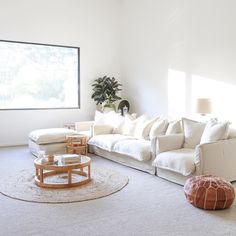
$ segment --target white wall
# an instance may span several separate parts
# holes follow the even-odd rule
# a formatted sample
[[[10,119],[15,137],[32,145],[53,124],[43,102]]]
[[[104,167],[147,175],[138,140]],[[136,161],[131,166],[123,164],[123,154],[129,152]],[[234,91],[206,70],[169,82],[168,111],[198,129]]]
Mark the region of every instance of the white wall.
[[[213,99],[216,115],[232,121],[236,120],[235,104],[236,94],[236,27],[235,28],[236,16],[235,12],[236,6],[236,1],[232,0],[123,0],[122,23],[123,34],[122,43],[123,47],[122,54],[122,62],[125,93],[128,100],[130,100],[134,111],[141,113],[146,112],[152,116],[162,113],[166,114],[170,113],[189,114],[193,111],[193,104],[196,97],[203,96],[208,96]],[[168,86],[168,79],[173,82],[172,87]],[[198,86],[192,88],[193,84]]]
[[[107,75],[114,76],[120,80],[120,38],[120,0],[68,0],[23,0],[19,1],[13,0],[0,0],[0,39],[64,45],[80,47],[80,63],[81,99],[81,109],[73,110],[45,110],[29,111],[25,110],[19,111],[0,111],[0,146],[15,145],[27,143],[27,136],[30,131],[38,128],[57,127],[62,127],[64,123],[92,119],[95,108],[95,104],[91,99],[91,82],[99,76]]]
[[[95,107],[94,102],[90,99],[92,81],[99,76],[106,75],[116,76],[123,84],[123,97],[129,100],[133,111],[140,113],[145,112],[152,116],[159,114],[177,113],[181,114],[190,114],[193,109],[193,103],[196,97],[208,95],[214,99],[216,107],[217,115],[232,121],[236,120],[236,112],[234,112],[234,106],[236,86],[236,16],[235,12],[236,6],[236,0],[68,0],[37,0],[6,1],[0,0],[0,39],[4,39],[76,46],[81,48],[81,109],[75,110],[17,111],[0,111],[0,146],[26,143],[28,133],[35,128],[59,127],[68,122],[92,119]]]

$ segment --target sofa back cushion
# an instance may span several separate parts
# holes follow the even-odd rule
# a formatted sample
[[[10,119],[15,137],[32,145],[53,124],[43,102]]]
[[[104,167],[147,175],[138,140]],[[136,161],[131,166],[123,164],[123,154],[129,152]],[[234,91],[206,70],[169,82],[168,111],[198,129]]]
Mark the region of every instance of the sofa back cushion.
[[[114,127],[110,125],[94,125],[92,131],[92,136],[100,135],[105,134],[112,134],[114,129]]]
[[[184,135],[184,140],[185,138],[184,144],[184,148],[192,148],[194,149],[200,142],[204,129],[206,124],[201,122],[196,121],[185,118],[182,118],[182,124]]]
[[[135,138],[140,139],[144,139],[148,140],[149,138],[149,134],[152,127],[155,122],[156,121],[160,118],[158,117],[155,118],[146,120],[142,123],[141,122],[136,126],[134,134]]]
[[[146,114],[142,115],[135,119],[131,116],[128,113],[126,116],[125,114],[125,118],[122,132],[123,135],[135,136],[136,130],[144,124],[144,122],[148,120],[148,116]]]
[[[106,112],[108,113],[103,113],[99,111],[96,110],[95,113],[95,118],[94,125],[112,125],[113,118],[117,115],[116,114],[114,111]]]
[[[181,120],[172,120],[174,121],[169,121],[169,123],[166,131],[166,135],[168,135],[182,133]]]
[[[168,126],[168,120],[166,119],[158,119],[152,126],[150,130],[149,137],[151,139],[152,139],[158,136],[163,135],[164,135]]]
[[[217,141],[225,139],[227,139],[229,134],[229,122],[218,122],[218,121],[214,119],[210,119],[212,120],[208,121],[206,125],[203,133],[201,139],[200,144],[205,143]]]
[[[106,113],[102,113],[98,111],[96,111],[95,114],[95,119],[94,124],[95,126],[98,125],[112,126],[113,128],[113,132],[119,134],[121,134],[123,130],[124,122],[125,118],[118,113],[111,111]]]

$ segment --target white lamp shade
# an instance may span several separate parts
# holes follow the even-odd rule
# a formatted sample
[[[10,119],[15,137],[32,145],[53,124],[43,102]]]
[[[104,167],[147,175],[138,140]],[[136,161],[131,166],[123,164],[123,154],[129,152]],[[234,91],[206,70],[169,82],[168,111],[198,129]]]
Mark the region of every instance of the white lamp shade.
[[[203,114],[208,114],[212,112],[211,100],[208,98],[199,98],[198,100],[197,98],[196,111],[196,112],[205,115]]]

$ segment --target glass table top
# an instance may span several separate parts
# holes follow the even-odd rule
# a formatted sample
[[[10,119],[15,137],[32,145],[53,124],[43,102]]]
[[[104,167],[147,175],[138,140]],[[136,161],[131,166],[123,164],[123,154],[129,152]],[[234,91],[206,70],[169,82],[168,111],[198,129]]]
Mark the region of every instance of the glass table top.
[[[61,155],[54,155],[54,162],[48,162],[48,158],[46,157],[49,155],[45,155],[42,157],[37,158],[34,162],[37,164],[41,165],[46,164],[46,165],[59,166],[73,165],[80,164],[84,164],[89,162],[90,160],[91,159],[87,156],[75,154],[65,154]]]

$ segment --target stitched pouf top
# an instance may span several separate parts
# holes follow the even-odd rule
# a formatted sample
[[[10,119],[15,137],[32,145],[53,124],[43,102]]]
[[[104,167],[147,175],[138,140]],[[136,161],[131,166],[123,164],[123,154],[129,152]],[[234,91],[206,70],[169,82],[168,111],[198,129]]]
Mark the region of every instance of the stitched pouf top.
[[[229,208],[232,204],[234,200],[235,196],[234,188],[230,183],[219,177],[208,175],[199,175],[201,176],[196,176],[189,178],[186,182],[184,186],[184,192],[187,199],[190,203],[199,208],[210,210],[223,209]]]

